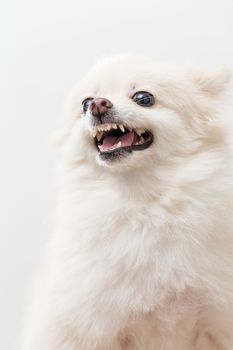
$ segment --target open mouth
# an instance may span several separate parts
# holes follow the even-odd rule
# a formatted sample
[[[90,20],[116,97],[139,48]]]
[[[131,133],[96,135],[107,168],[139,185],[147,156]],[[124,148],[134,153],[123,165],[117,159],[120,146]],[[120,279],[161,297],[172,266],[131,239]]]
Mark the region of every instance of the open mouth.
[[[143,150],[149,147],[153,141],[153,134],[149,130],[140,128],[130,128],[122,124],[110,123],[102,124],[95,127],[92,132],[92,136],[94,137],[96,146],[100,155],[104,156],[105,159],[110,158],[116,158],[117,155],[122,155],[126,152],[138,151]],[[109,155],[110,157],[106,156]]]

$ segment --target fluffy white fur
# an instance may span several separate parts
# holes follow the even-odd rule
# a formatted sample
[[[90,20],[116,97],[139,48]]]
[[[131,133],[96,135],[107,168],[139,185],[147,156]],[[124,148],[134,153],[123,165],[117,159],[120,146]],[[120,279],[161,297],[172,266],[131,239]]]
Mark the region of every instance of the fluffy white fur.
[[[48,246],[43,263],[34,282],[23,339],[22,350],[175,350],[233,350],[233,199],[232,160],[225,130],[218,118],[221,113],[223,94],[227,87],[230,75],[228,71],[223,70],[211,75],[190,69],[159,65],[150,59],[128,55],[107,59],[95,66],[74,90],[68,103],[66,113],[57,137],[60,155],[59,174],[59,194],[54,233]],[[81,101],[88,96],[109,98],[113,103],[119,116],[128,126],[148,128],[154,135],[154,143],[144,151],[134,152],[123,160],[111,163],[100,161],[96,148],[90,135],[91,128],[89,115],[84,116],[81,111]],[[155,94],[156,103],[153,107],[143,108],[132,101],[131,97],[135,91],[146,91]]]

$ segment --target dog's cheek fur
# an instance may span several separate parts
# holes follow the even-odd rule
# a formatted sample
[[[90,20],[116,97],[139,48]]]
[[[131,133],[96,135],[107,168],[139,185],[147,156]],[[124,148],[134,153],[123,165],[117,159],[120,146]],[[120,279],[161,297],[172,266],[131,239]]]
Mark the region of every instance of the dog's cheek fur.
[[[140,127],[146,127],[153,132],[154,138],[153,143],[150,148],[142,152],[135,151],[124,159],[114,162],[109,162],[101,161],[93,139],[91,136],[88,120],[83,117],[76,118],[68,127],[63,129],[58,135],[59,139],[58,144],[62,161],[66,163],[75,163],[75,161],[82,160],[93,166],[98,164],[112,170],[120,172],[129,169],[133,169],[142,167],[155,167],[162,161],[169,162],[169,157],[187,156],[195,151],[200,146],[200,134],[190,127],[189,123],[185,122],[178,114],[171,110],[166,108],[160,108],[155,110],[148,115],[143,116],[143,114],[137,117],[137,113],[133,113],[124,109],[125,122],[131,125],[136,125]]]

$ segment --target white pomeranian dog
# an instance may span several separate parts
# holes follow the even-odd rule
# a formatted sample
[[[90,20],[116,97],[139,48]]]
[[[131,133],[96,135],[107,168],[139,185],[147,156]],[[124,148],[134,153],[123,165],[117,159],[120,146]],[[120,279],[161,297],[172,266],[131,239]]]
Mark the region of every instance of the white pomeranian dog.
[[[161,65],[147,58],[124,55],[104,60],[96,65],[74,90],[67,106],[65,116],[57,135],[60,158],[59,171],[59,194],[54,231],[46,252],[44,261],[33,284],[22,344],[24,350],[233,350],[233,191],[232,158],[226,131],[220,118],[222,102],[230,80],[230,73],[226,70],[221,70],[214,74],[201,73],[191,69]]]

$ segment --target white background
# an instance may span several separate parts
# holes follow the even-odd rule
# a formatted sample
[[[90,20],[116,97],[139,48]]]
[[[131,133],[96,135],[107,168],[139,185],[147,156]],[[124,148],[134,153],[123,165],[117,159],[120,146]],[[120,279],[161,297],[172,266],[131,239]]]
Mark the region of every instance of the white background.
[[[49,147],[49,138],[61,110],[64,97],[70,88],[86,71],[90,65],[102,56],[124,52],[133,52],[151,55],[158,60],[175,63],[193,63],[204,68],[215,68],[223,66],[233,67],[233,47],[232,43],[233,23],[233,0],[153,0],[149,1],[131,0],[118,1],[104,0],[42,0],[38,1],[28,0],[2,0],[0,12],[0,57],[1,61],[0,88],[0,207],[0,284],[0,349],[9,350],[17,349],[17,338],[24,308],[26,286],[38,262],[41,249],[50,232],[50,214],[54,196],[53,181],[54,156]]]

